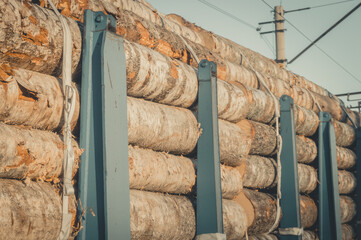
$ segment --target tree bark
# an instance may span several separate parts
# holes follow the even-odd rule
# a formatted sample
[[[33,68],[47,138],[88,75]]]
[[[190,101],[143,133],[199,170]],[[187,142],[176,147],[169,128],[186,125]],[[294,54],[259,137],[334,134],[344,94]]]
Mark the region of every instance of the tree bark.
[[[300,198],[300,202],[301,220],[302,226],[304,229],[308,228],[312,226],[316,223],[318,214],[318,210],[316,205],[314,201],[310,198],[303,195],[301,195]]]
[[[351,146],[354,142],[356,138],[356,136],[355,129],[347,124],[336,121],[334,121],[334,125],[336,138],[336,144],[339,146],[343,147],[347,147]]]
[[[304,231],[302,235],[302,240],[319,240],[318,236],[315,232],[311,231]]]
[[[259,234],[261,235],[256,235],[250,236],[249,235],[248,240],[278,240],[278,239],[275,235],[271,234]],[[243,238],[243,240],[246,240],[246,238]]]
[[[237,240],[242,238],[245,234],[247,230],[247,220],[245,211],[242,206],[237,203],[236,202],[231,200],[223,199],[222,206],[223,204],[223,218],[224,232],[229,240]]]
[[[349,194],[353,192],[355,190],[356,186],[356,179],[354,175],[350,172],[343,170],[339,170],[338,173],[339,192],[341,194]]]
[[[188,158],[180,156],[177,156],[161,152],[156,152],[149,149],[143,149],[138,147],[128,146],[129,164],[129,180],[131,189],[135,189],[169,193],[180,194],[186,194],[190,192],[195,183],[196,175],[192,160]]]
[[[299,163],[312,163],[315,159],[317,155],[317,148],[316,143],[312,140],[303,136],[296,136],[296,139],[297,159]]]
[[[0,122],[0,178],[7,178],[24,179],[29,178],[34,180],[59,182],[59,177],[61,177],[63,170],[64,146],[61,137],[54,133],[46,131],[32,129],[20,126],[11,126]],[[73,142],[73,146],[75,154],[75,160],[73,168],[73,176],[76,174],[79,162],[79,157],[82,151],[79,148],[75,140]]]
[[[30,4],[26,1],[10,0],[5,0],[0,3],[0,30],[0,62],[11,64],[13,66],[56,76],[61,75],[63,37],[63,33],[60,21],[54,12],[40,7],[34,4]],[[80,60],[81,50],[81,34],[77,24],[74,20],[66,19],[72,35],[73,46],[72,55],[72,71],[75,72]]]
[[[243,188],[243,183],[241,175],[237,170],[236,168],[231,167],[223,165],[221,165],[221,180],[222,198],[227,199],[232,199],[237,195],[238,195]]]
[[[272,159],[259,156],[255,155],[249,155],[247,159],[246,169],[244,173],[243,182],[243,186],[251,188],[257,188],[261,189],[266,188],[270,188],[274,187],[277,183],[277,166],[276,162]]]
[[[260,123],[252,121],[248,121],[252,125],[254,136],[253,134],[252,146],[251,144],[250,154],[266,156],[273,155],[277,150],[277,141],[276,132],[274,128],[270,126]],[[237,124],[240,126],[241,122]]]
[[[355,232],[352,226],[351,226],[347,224],[342,224],[342,240],[354,240],[356,236]]]
[[[303,164],[299,164],[298,167],[299,187],[299,191],[302,193],[309,193],[313,192],[316,188],[318,183],[318,175],[316,169],[310,166]]]
[[[260,90],[248,87],[248,90],[250,98],[250,102],[249,111],[247,115],[247,118],[254,121],[265,123],[269,123],[274,119],[275,113],[275,104],[273,99],[272,96]]]
[[[356,164],[356,154],[351,150],[346,148],[338,147],[337,145],[336,149],[337,155],[337,160],[338,168],[341,169],[349,169],[355,166]]]
[[[0,217],[0,224],[2,229],[0,232],[0,239],[14,240],[21,239],[34,240],[43,239],[56,240],[60,232],[62,220],[62,203],[61,198],[58,194],[58,190],[54,187],[47,183],[30,182],[26,184],[18,180],[0,179]],[[69,203],[69,210],[73,213],[72,228],[76,217],[75,203],[74,198]]]
[[[27,70],[10,67],[8,64],[0,64],[0,121],[1,121],[11,124],[33,126],[31,127],[48,130],[59,130],[63,125],[63,112],[64,98],[62,90],[62,82],[60,79],[47,75]],[[74,115],[71,121],[72,128],[74,128],[77,122],[79,115],[80,102],[78,93],[76,93],[76,105]]]
[[[297,134],[307,136],[313,136],[316,132],[318,128],[319,124],[319,119],[316,113],[311,110],[295,105],[294,111],[295,111],[294,117],[295,125],[295,130]]]
[[[191,152],[195,148],[200,132],[197,121],[193,114],[190,110],[168,106],[134,98],[128,97],[127,99],[128,121],[128,139],[129,143],[145,148],[149,148],[155,150],[169,152],[177,154],[186,154]]]
[[[351,221],[356,214],[356,205],[352,198],[347,196],[342,196],[341,194],[340,199],[340,203],[341,223],[347,223]]]

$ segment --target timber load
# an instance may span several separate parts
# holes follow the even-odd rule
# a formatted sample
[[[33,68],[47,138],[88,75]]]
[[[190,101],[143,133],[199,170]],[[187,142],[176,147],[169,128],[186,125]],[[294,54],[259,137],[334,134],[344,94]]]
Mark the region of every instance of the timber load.
[[[75,112],[71,121],[72,130],[77,128],[81,106],[79,92],[81,70],[82,29],[83,15],[86,8],[115,16],[117,23],[116,32],[124,38],[127,92],[128,148],[128,159],[118,159],[129,163],[130,202],[130,221],[131,239],[190,240],[196,237],[196,205],[195,186],[197,175],[196,147],[203,130],[196,117],[198,92],[197,61],[192,52],[200,59],[207,59],[217,64],[217,87],[219,144],[224,233],[230,239],[275,240],[279,223],[275,190],[278,179],[277,153],[280,149],[276,124],[280,97],[287,94],[294,99],[294,114],[296,138],[302,227],[304,228],[303,239],[317,239],[317,201],[306,195],[312,193],[318,186],[318,170],[315,163],[318,153],[316,136],[320,121],[318,115],[319,111],[328,111],[332,116],[336,135],[338,174],[343,239],[354,239],[354,231],[350,224],[355,214],[355,203],[352,198],[343,194],[352,194],[356,186],[356,181],[352,171],[356,163],[356,156],[353,150],[356,138],[355,126],[361,126],[361,114],[343,108],[340,100],[325,89],[300,76],[278,66],[274,61],[222,37],[205,30],[174,14],[166,16],[156,11],[145,0],[104,0],[72,1],[52,0],[69,25],[73,43],[71,64],[75,90]],[[5,0],[0,3],[0,192],[2,222],[6,229],[0,233],[1,239],[57,239],[62,225],[62,191],[64,147],[62,132],[64,125],[64,94],[62,88],[63,31],[58,17],[45,0]],[[75,216],[85,214],[89,219],[91,206],[84,206],[84,213],[76,212],[76,204],[81,204],[75,196],[70,196],[69,209],[73,215],[69,239],[73,239],[81,228],[81,222],[77,222]],[[81,154],[83,150],[78,147],[78,135],[72,141],[75,157],[71,181],[76,186]]]

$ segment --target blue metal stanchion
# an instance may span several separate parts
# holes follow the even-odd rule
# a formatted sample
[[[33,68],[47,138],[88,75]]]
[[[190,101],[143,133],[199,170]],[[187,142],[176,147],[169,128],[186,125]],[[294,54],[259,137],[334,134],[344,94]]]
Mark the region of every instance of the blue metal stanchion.
[[[356,206],[357,211],[356,220],[356,228],[357,238],[355,239],[361,240],[361,129],[359,126],[356,130],[356,138],[357,136],[356,143],[356,157],[357,155],[356,164],[356,177],[357,181],[356,194]]]
[[[280,222],[279,233],[281,240],[302,240],[302,228],[300,210],[300,199],[298,173],[298,165],[296,147],[296,138],[294,118],[294,103],[292,98],[286,95],[283,95],[280,100],[280,108],[281,112],[280,117],[280,133],[283,141],[281,155],[282,174],[281,187],[282,197],[280,202],[283,215]]]
[[[219,149],[218,128],[217,93],[217,78],[216,65],[212,62],[206,60],[202,60],[199,65],[198,72],[199,89],[198,96],[198,121],[202,129],[202,134],[199,139],[197,147],[197,207],[196,211],[197,215],[197,235],[207,234],[216,234],[219,240],[221,235],[224,239],[223,230],[222,197],[221,188],[220,161]]]
[[[342,236],[341,228],[340,205],[338,182],[336,147],[336,142],[335,131],[330,114],[326,112],[320,112],[319,117],[320,121],[319,128],[318,161],[319,161],[319,182],[320,180],[319,189],[319,236],[320,240],[341,240]]]
[[[85,10],[85,28],[83,48],[81,92],[80,133],[80,147],[85,150],[81,157],[79,176],[79,192],[80,202],[79,213],[86,211],[81,220],[83,228],[79,233],[78,238],[83,240],[100,239],[130,239],[129,175],[128,156],[127,115],[126,80],[126,68],[125,56],[122,39],[113,32],[116,26],[115,19],[100,12]]]

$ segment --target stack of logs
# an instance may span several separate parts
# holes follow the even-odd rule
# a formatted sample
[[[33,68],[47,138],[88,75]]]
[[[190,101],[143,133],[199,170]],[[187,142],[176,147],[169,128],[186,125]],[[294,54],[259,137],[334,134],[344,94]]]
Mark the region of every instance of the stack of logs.
[[[320,110],[329,112],[333,116],[336,134],[340,193],[349,194],[355,189],[355,177],[348,170],[355,165],[355,154],[348,148],[355,142],[355,131],[336,97],[330,97],[328,91],[302,77],[278,67],[276,63],[231,41],[204,30],[175,15],[164,16],[153,10],[149,4],[141,0],[97,0],[79,1],[54,0],[55,5],[67,19],[72,34],[73,44],[72,67],[75,79],[79,75],[82,38],[77,21],[83,22],[84,9],[104,12],[117,18],[117,33],[123,37],[126,57],[128,106],[128,123],[131,219],[131,239],[194,239],[196,224],[191,192],[196,182],[195,160],[188,155],[195,149],[201,130],[191,108],[196,104],[198,84],[194,68],[197,64],[187,45],[191,47],[200,59],[206,58],[217,63],[218,81],[218,105],[224,229],[228,239],[243,239],[247,231],[250,239],[278,239],[275,235],[269,233],[276,220],[276,202],[273,194],[277,181],[277,165],[274,159],[278,150],[276,131],[274,127],[276,109],[280,107],[273,100],[272,94],[278,98],[285,94],[293,97],[295,104],[295,122],[297,135],[297,151],[299,180],[300,184],[302,225],[306,230],[303,239],[316,239],[315,228],[317,217],[317,205],[309,196],[317,186],[317,171],[314,164],[317,154],[317,147],[314,140],[319,124],[318,114]],[[45,1],[4,0],[0,4],[0,117],[1,145],[0,150],[1,162],[0,177],[24,180],[0,180],[1,187],[0,210],[3,214],[1,221],[7,227],[0,235],[9,239],[57,239],[61,224],[61,197],[55,187],[62,175],[63,146],[61,137],[54,133],[61,133],[63,100],[60,75],[61,69],[63,36],[60,21]],[[353,219],[355,205],[351,197],[341,196],[341,213],[343,224]],[[353,231],[351,226],[343,225],[344,239],[353,239]],[[361,125],[360,114],[346,110],[356,124]],[[78,162],[80,151],[74,140],[74,147]],[[75,127],[78,113],[72,122]],[[73,226],[75,235],[77,227]]]

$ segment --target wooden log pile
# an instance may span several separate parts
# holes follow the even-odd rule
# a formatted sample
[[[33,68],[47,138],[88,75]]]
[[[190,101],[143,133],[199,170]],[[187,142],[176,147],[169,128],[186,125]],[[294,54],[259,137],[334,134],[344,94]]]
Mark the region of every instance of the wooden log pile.
[[[131,239],[194,239],[196,223],[192,192],[196,181],[197,163],[193,153],[202,130],[195,116],[198,88],[197,75],[193,68],[198,66],[188,47],[189,45],[200,59],[206,58],[217,63],[217,77],[219,133],[224,230],[228,239],[243,239],[247,230],[250,239],[278,239],[274,234],[268,234],[276,220],[275,187],[277,183],[277,167],[275,156],[278,150],[275,113],[279,107],[272,95],[278,98],[285,94],[294,98],[295,104],[294,113],[296,133],[299,183],[302,194],[312,193],[317,186],[317,171],[313,164],[317,154],[317,146],[314,140],[319,123],[317,103],[333,116],[336,135],[340,194],[351,194],[355,187],[355,178],[349,170],[355,166],[356,158],[351,148],[355,141],[355,130],[336,97],[330,97],[328,91],[298,75],[279,67],[275,62],[220,36],[207,31],[175,15],[164,16],[152,10],[150,5],[144,1],[120,0],[116,1],[106,0],[71,1],[53,0],[56,6],[66,18],[71,30],[73,42],[72,61],[72,70],[74,77],[79,76],[82,35],[76,20],[82,22],[85,8],[104,12],[117,18],[117,33],[123,37],[126,61],[129,156],[131,223]],[[61,197],[56,187],[62,176],[63,145],[60,133],[63,125],[63,99],[61,73],[62,65],[63,39],[60,21],[44,0],[36,1],[5,0],[0,3],[0,158],[1,212],[7,217],[1,220],[9,227],[3,234],[11,239],[56,239],[59,234],[61,222]],[[317,206],[314,199],[301,194],[301,210],[303,229],[313,228],[317,218]],[[352,221],[355,205],[351,197],[341,196],[341,212],[343,224]],[[76,176],[81,151],[74,139],[73,146],[77,156],[72,176]],[[354,234],[351,226],[345,224],[342,229],[346,239],[351,239]],[[77,123],[80,106],[79,96],[77,92],[76,111],[72,120],[73,129]],[[360,115],[347,109],[348,113],[357,124],[361,124]],[[304,231],[304,239],[317,239],[314,231]],[[39,193],[41,201],[36,203],[35,191]],[[20,226],[20,216],[25,218],[25,224]],[[10,199],[18,200],[15,209]],[[22,203],[24,195],[29,200]],[[40,222],[40,214],[46,223]],[[42,213],[50,207],[51,212]]]

